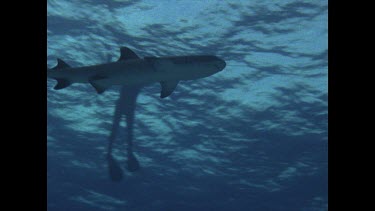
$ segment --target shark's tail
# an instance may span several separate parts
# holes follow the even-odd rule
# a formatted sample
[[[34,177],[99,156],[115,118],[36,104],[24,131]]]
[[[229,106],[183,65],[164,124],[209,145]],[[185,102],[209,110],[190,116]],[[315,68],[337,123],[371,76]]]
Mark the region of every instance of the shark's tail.
[[[57,83],[55,87],[53,88],[56,90],[64,89],[65,88],[71,85],[72,84],[69,80],[65,79],[61,79],[55,78],[53,79],[57,80]]]
[[[54,88],[55,90],[59,90],[67,87],[71,85],[73,83],[67,79],[60,76],[58,75],[60,74],[53,74],[55,73],[62,69],[71,68],[71,67],[62,60],[61,59],[57,59],[58,64],[54,67],[55,68],[49,69],[47,66],[47,77],[55,79],[58,83],[57,84]]]

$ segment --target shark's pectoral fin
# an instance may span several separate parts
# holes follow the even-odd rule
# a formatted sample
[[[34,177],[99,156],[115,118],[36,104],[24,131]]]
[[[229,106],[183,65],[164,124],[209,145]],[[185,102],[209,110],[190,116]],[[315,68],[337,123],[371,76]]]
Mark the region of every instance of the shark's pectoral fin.
[[[55,90],[59,90],[67,87],[71,85],[71,82],[69,80],[65,79],[56,79],[58,83],[57,84],[54,88]]]
[[[106,77],[100,76],[95,76],[90,79],[89,78],[89,83],[94,87],[98,94],[101,94],[111,86],[101,83],[100,84],[100,80],[106,79]]]
[[[176,88],[179,82],[180,81],[163,81],[161,82],[160,82],[162,90],[161,89],[161,93],[160,97],[162,98],[165,98],[172,94],[173,92]]]

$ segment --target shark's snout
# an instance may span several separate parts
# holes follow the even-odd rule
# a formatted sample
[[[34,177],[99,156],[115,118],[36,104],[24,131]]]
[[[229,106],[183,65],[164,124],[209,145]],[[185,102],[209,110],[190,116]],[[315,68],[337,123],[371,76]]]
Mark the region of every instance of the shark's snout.
[[[215,66],[217,67],[218,71],[222,71],[226,66],[226,63],[223,59],[217,58],[215,62]]]

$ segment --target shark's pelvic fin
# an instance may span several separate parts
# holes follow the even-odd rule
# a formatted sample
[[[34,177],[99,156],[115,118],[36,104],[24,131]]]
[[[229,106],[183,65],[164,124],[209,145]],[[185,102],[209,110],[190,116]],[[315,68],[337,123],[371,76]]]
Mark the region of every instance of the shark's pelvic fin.
[[[109,88],[110,86],[105,85],[100,83],[100,80],[106,79],[108,77],[98,75],[96,76],[95,76],[89,79],[89,83],[94,87],[98,94],[102,94],[105,90]]]
[[[140,59],[140,57],[139,57],[130,49],[126,47],[124,47],[120,48],[120,50],[121,54],[119,60],[117,61],[122,61],[134,59]]]
[[[163,81],[161,82],[160,82],[162,90],[161,91],[160,97],[163,98],[165,98],[171,95],[177,86],[179,82],[180,81]]]
[[[52,70],[56,70],[61,69],[70,68],[70,67],[67,63],[62,60],[58,58],[57,61],[58,62],[57,67],[56,65],[53,69],[52,67]]]
[[[65,79],[56,79],[58,83],[57,84],[54,88],[56,90],[64,89],[65,88],[71,85],[71,82],[69,80]]]

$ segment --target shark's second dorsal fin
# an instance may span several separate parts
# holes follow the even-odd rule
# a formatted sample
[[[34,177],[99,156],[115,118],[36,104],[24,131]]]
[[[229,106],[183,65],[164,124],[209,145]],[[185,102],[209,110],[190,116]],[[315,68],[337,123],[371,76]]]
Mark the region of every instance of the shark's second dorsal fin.
[[[120,50],[121,54],[119,60],[117,61],[121,61],[135,59],[140,59],[132,50],[126,47],[124,47],[120,48]]]
[[[67,63],[62,60],[58,58],[57,59],[58,64],[53,68],[51,69],[56,70],[61,69],[70,68],[70,67]]]
[[[160,82],[162,90],[161,91],[160,96],[161,98],[165,98],[172,94],[175,89],[177,86],[179,82],[180,81],[164,81]]]

